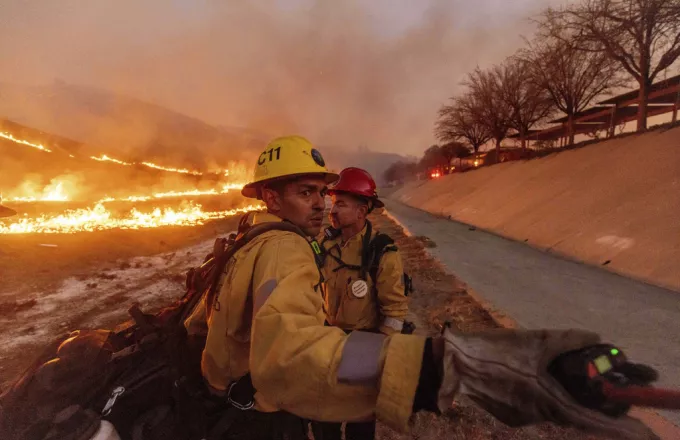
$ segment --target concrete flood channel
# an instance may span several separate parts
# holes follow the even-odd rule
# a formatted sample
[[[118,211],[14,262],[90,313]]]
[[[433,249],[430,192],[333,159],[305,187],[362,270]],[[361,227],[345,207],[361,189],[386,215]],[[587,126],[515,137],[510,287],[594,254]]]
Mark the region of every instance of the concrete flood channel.
[[[582,328],[598,332],[605,341],[616,343],[634,361],[646,363],[657,369],[661,377],[656,386],[680,389],[680,293],[627,278],[600,268],[571,261],[495,235],[472,228],[468,225],[435,216],[392,200],[386,200],[387,211],[413,234],[430,238],[437,246],[428,250],[448,269],[465,282],[488,302],[526,328]],[[680,427],[680,412],[658,411],[658,413]]]

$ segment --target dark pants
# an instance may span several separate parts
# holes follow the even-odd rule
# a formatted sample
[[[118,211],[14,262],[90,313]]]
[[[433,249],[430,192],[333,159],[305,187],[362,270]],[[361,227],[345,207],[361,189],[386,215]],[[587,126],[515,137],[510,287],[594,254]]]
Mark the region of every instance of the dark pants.
[[[271,413],[264,413],[252,410],[240,412],[239,416],[235,418],[233,423],[221,437],[220,435],[220,440],[308,440],[307,430],[308,422],[298,417],[288,413],[283,412]]]
[[[368,422],[364,422],[346,423],[345,428],[345,440],[373,440],[375,436],[376,421],[370,421]],[[312,428],[315,440],[342,440],[342,423],[320,422],[312,422]]]

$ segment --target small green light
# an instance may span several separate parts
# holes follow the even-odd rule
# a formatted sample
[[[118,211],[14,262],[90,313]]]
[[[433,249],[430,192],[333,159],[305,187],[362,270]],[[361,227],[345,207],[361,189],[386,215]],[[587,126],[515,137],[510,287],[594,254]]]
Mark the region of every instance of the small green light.
[[[615,348],[614,348],[612,349],[611,350],[611,354],[615,356],[619,354],[619,350]]]

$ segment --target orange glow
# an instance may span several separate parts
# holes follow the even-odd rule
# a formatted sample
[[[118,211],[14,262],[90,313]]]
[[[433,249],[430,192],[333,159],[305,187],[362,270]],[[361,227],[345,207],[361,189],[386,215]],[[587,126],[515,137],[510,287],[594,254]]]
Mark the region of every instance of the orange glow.
[[[128,166],[139,164],[151,168],[164,171],[197,176],[203,176],[204,172],[196,170],[191,170],[187,168],[179,168],[167,166],[163,166],[152,162],[146,161],[140,163],[134,162],[127,162],[117,159],[105,154],[97,156],[90,156],[89,158],[96,161],[114,163],[119,165]],[[205,172],[211,174],[222,175],[228,177],[235,174],[241,177],[246,169],[241,163],[230,162],[228,169],[218,169],[214,171]],[[53,151],[40,144],[35,144],[28,141],[19,139],[15,137],[10,133],[4,132],[0,132],[0,137],[7,139],[13,142],[29,146],[47,152]],[[69,154],[69,158],[75,158],[74,154]]]
[[[135,187],[117,189],[115,197],[92,197],[92,187],[87,184],[80,173],[75,172],[54,177],[46,187],[42,177],[27,176],[8,195],[5,200],[18,203],[91,201],[92,205],[86,208],[65,211],[61,213],[41,213],[0,221],[0,234],[59,233],[69,233],[116,229],[137,229],[167,226],[193,226],[203,224],[207,221],[236,215],[240,213],[261,209],[260,205],[252,205],[242,208],[208,212],[203,210],[201,205],[190,199],[201,196],[216,196],[240,189],[251,179],[253,170],[247,167],[241,162],[230,162],[224,169],[218,164],[212,174],[228,177],[229,183],[216,182],[215,187],[210,189],[186,188],[174,188],[177,183],[170,187],[156,186],[160,191],[135,194]],[[138,165],[174,173],[202,176],[203,172],[186,168],[167,167],[151,162],[128,162],[103,154],[88,157],[92,160],[126,166]],[[143,202],[177,198],[176,206],[169,207],[151,206],[143,208],[135,206],[122,211],[106,205],[113,202]],[[52,152],[44,146],[19,139],[8,133],[0,133],[0,137],[47,152]],[[74,154],[67,154],[73,159]]]
[[[12,222],[0,222],[0,234],[58,233],[70,233],[98,231],[112,229],[134,229],[155,228],[165,226],[194,226],[201,225],[210,220],[224,218],[251,211],[262,209],[260,205],[251,205],[246,207],[222,211],[207,212],[203,211],[201,205],[191,203],[176,209],[168,208],[164,209],[154,208],[149,212],[142,212],[134,208],[125,216],[116,218],[102,203],[97,203],[93,208],[69,210],[63,214],[50,216],[46,214],[36,218],[26,218]]]
[[[64,191],[62,182],[58,182],[53,185],[48,185],[43,191],[42,195],[38,196],[20,197],[13,197],[7,199],[15,202],[26,202],[47,201],[52,202],[59,201],[61,202],[70,200],[68,196]]]
[[[218,195],[227,193],[235,189],[241,190],[246,183],[230,183],[223,186],[221,190],[214,189],[202,191],[197,189],[185,191],[172,191],[159,193],[155,193],[150,195],[144,195],[130,196],[116,199],[114,198],[107,198],[100,200],[100,202],[123,201],[137,202],[140,201],[147,201],[153,199],[171,198],[193,196]]]
[[[51,150],[47,148],[40,144],[36,144],[23,140],[18,139],[13,136],[12,134],[5,132],[0,132],[0,137],[4,138],[13,142],[29,146],[49,153]]]
[[[129,166],[133,164],[109,157],[107,155],[103,154],[99,157],[95,157],[93,156],[89,157],[94,160],[98,161],[107,162],[105,161],[116,163],[121,165],[128,166]]]
[[[246,183],[230,183],[222,185],[219,189],[202,190],[194,189],[182,191],[175,191],[161,192],[144,195],[135,195],[117,198],[107,197],[101,199],[96,203],[103,203],[117,201],[137,202],[155,199],[175,198],[226,194],[234,190],[241,190]],[[40,195],[36,195],[16,197],[9,197],[6,199],[16,203],[42,202],[55,202],[59,201],[64,202],[72,200],[64,190],[62,181],[46,186]]]
[[[141,163],[141,165],[156,169],[165,171],[198,176],[203,175],[203,172],[195,170],[190,170],[186,168],[179,168],[162,166],[151,162],[146,161]],[[16,138],[12,134],[5,132],[0,132],[0,137],[7,139],[13,142],[25,145],[47,152],[53,152],[49,149],[40,144],[36,144]],[[105,154],[101,154],[100,156],[90,156],[90,159],[102,162],[110,162],[125,166],[135,165],[132,163],[113,158]],[[220,170],[215,173],[218,174],[222,174],[225,176],[229,176],[229,170]],[[69,157],[74,158],[73,154],[69,154]]]
[[[195,175],[199,176],[204,174],[203,173],[198,171],[189,170],[185,168],[184,169],[170,168],[161,166],[153,163],[147,162],[142,162],[142,165],[144,165],[148,167],[166,171],[179,173]]]

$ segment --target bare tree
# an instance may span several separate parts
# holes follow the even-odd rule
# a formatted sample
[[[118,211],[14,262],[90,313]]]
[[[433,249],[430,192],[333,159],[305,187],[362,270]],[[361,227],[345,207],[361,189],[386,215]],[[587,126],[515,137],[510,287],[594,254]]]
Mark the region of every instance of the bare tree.
[[[407,180],[415,178],[417,171],[417,164],[413,162],[397,161],[389,166],[384,172],[383,176],[386,181],[391,183],[396,182],[402,183]]]
[[[441,153],[449,162],[455,158],[470,156],[470,150],[467,146],[460,142],[456,141],[451,142],[447,143],[440,146]]]
[[[453,141],[440,146],[441,155],[445,157],[447,161],[449,168],[454,158],[462,159],[471,155],[471,151],[467,146],[460,142],[456,141]],[[448,174],[450,170],[447,169],[446,173]]]
[[[518,55],[530,69],[530,77],[535,84],[547,91],[550,99],[556,108],[566,114],[569,144],[573,144],[575,135],[574,128],[574,115],[586,109],[597,97],[607,93],[618,84],[616,75],[617,71],[616,63],[601,52],[586,51],[580,50],[575,41],[569,39],[564,34],[559,36],[540,35],[523,50]]]
[[[498,74],[497,69],[483,70],[477,67],[473,72],[469,73],[467,79],[463,84],[467,86],[473,99],[467,102],[471,105],[464,110],[469,113],[476,122],[486,127],[491,137],[495,141],[497,156],[495,157],[500,158],[500,151],[501,143],[506,137],[510,128],[510,122],[512,110],[502,97],[503,82],[503,76]]]
[[[503,65],[494,67],[494,74],[500,78],[500,95],[504,102],[510,107],[511,111],[509,122],[511,128],[517,131],[520,137],[522,150],[526,152],[526,137],[532,127],[544,120],[554,111],[554,105],[547,90],[531,79],[531,67],[528,62],[520,57],[511,57]]]
[[[438,145],[433,145],[426,149],[425,151],[421,159],[420,158],[419,166],[422,171],[426,171],[432,168],[436,168],[444,170],[447,166],[447,157],[443,153],[442,148]]]
[[[473,113],[468,110],[478,105],[475,101],[473,95],[468,94],[455,98],[451,98],[452,104],[443,106],[438,110],[439,118],[436,124],[435,131],[435,135],[439,141],[445,142],[462,141],[468,145],[476,154],[481,146],[490,140],[491,136],[486,126],[480,123],[473,117]]]
[[[547,10],[543,18],[544,29],[556,34],[566,31],[577,37],[584,50],[596,50],[604,53],[613,60],[639,83],[639,109],[637,117],[637,131],[645,130],[647,126],[647,102],[650,88],[657,76],[672,65],[680,56],[680,0],[584,0],[581,4],[568,6],[559,10]]]

